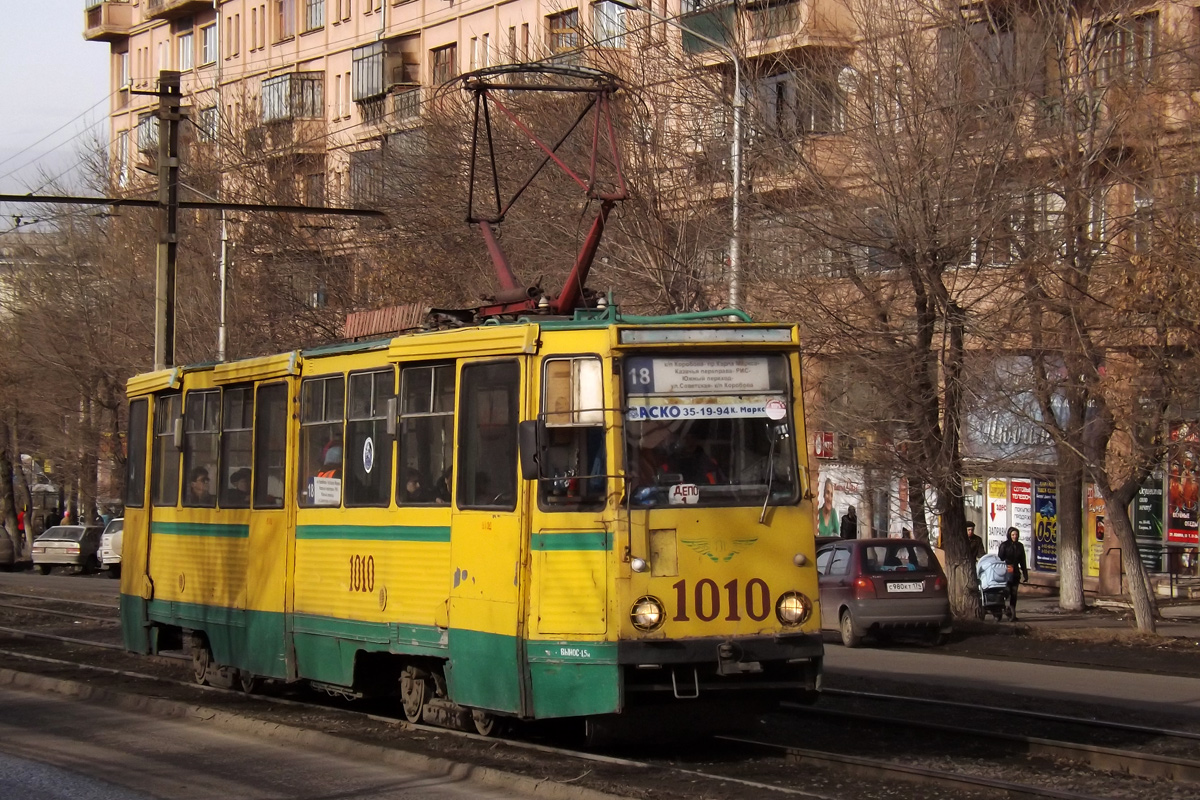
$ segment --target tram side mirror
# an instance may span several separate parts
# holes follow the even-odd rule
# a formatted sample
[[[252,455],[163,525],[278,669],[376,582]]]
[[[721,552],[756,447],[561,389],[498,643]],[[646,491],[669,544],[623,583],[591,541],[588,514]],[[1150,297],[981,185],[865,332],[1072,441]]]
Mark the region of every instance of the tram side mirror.
[[[182,450],[184,445],[183,430],[183,420],[180,416],[172,421],[172,445],[177,450]]]
[[[536,480],[540,478],[540,462],[541,450],[540,446],[542,425],[537,421],[531,420],[520,422],[518,432],[521,473],[524,480]]]

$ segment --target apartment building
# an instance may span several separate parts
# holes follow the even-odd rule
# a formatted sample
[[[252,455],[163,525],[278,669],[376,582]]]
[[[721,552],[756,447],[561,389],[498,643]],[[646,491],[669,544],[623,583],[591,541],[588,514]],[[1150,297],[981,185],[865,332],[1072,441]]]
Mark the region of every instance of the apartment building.
[[[120,182],[128,182],[141,155],[156,148],[156,97],[141,93],[154,91],[159,70],[179,70],[192,134],[201,141],[262,126],[269,127],[265,148],[284,143],[312,155],[304,193],[313,202],[324,197],[326,179],[333,179],[335,193],[348,191],[356,181],[354,174],[371,168],[369,143],[415,125],[432,88],[442,86],[463,72],[499,63],[523,62],[561,54],[576,55],[585,35],[602,40],[607,48],[624,48],[624,7],[607,0],[585,4],[574,0],[466,0],[91,0],[85,0],[84,37],[109,44],[111,52],[111,143]]]

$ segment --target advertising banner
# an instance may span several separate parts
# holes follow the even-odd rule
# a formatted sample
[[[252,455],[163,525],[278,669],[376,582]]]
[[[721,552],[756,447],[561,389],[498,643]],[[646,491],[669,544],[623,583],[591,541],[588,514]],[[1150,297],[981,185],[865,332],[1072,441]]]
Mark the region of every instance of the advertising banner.
[[[862,506],[863,476],[861,468],[853,465],[833,463],[821,463],[818,478],[817,536],[835,537],[840,535],[840,523],[849,506],[856,506],[856,513]]]
[[[1018,528],[1020,540],[1028,553],[1032,553],[1033,519],[1033,487],[1031,479],[1013,478],[1010,482],[1010,526]]]
[[[1100,560],[1103,549],[1105,505],[1098,489],[1094,484],[1088,484],[1086,498],[1086,511],[1082,547],[1082,555],[1084,560],[1085,574],[1091,577],[1098,577]]]
[[[1148,572],[1161,572],[1163,568],[1163,476],[1160,472],[1152,475],[1141,488],[1134,499],[1132,521],[1140,556]]]
[[[1200,497],[1200,485],[1197,474],[1197,455],[1200,451],[1200,432],[1195,424],[1182,423],[1174,426],[1171,431],[1171,441],[1185,445],[1184,449],[1169,465],[1170,472],[1167,490],[1167,541],[1174,543],[1196,544],[1198,540],[1198,525],[1197,502]]]
[[[1008,501],[1008,483],[1006,479],[1000,478],[988,479],[986,519],[987,530],[986,545],[989,553],[995,554],[998,550],[1000,544],[1004,541],[1009,524]]]
[[[1035,482],[1034,507],[1034,527],[1032,567],[1037,570],[1050,571],[1057,571],[1057,504],[1056,483],[1052,480],[1039,480]]]

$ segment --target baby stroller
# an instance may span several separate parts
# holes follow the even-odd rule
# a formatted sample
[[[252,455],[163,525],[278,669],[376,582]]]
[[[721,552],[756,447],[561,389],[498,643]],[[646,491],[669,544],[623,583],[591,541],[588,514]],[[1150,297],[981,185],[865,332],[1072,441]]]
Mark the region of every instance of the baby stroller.
[[[985,617],[989,612],[993,615],[996,621],[1000,620],[1008,603],[1009,596],[1007,564],[999,559],[996,555],[988,553],[982,556],[977,565],[977,572],[980,585],[981,603]]]

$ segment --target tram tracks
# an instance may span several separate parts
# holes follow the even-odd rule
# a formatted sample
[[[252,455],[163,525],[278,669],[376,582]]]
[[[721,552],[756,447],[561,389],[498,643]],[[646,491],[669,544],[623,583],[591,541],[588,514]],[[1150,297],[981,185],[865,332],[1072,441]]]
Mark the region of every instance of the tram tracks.
[[[343,715],[349,730],[371,723],[441,741],[454,740],[490,751],[497,747],[529,753],[525,760],[569,760],[623,772],[602,778],[606,790],[642,795],[646,775],[673,776],[676,782],[710,798],[758,797],[767,792],[778,795],[821,798],[825,800],[893,796],[931,798],[988,797],[1002,796],[1078,800],[1090,797],[1200,797],[1200,791],[1180,794],[1196,764],[1185,763],[1186,771],[1175,774],[1171,793],[1147,787],[1167,784],[1117,773],[1151,774],[1132,764],[1157,757],[1133,751],[1104,753],[1104,762],[1029,747],[1029,741],[991,739],[980,745],[980,731],[928,722],[918,735],[894,716],[856,714],[818,706],[815,716],[824,716],[827,727],[858,730],[891,727],[908,739],[924,737],[968,738],[977,743],[965,753],[935,752],[918,757],[909,749],[907,763],[812,738],[784,743],[787,737],[723,738],[681,759],[613,757],[516,738],[502,740],[404,722],[397,716],[341,707],[320,697],[293,699],[268,695],[250,697],[299,714],[328,713]],[[71,670],[106,674],[123,683],[149,681],[175,686],[179,693],[201,690],[209,698],[229,697],[230,708],[240,708],[248,698],[239,691],[198,686],[187,679],[186,657],[161,660],[162,670],[176,676],[152,675],[127,662],[146,663],[146,657],[127,656],[119,644],[57,634],[53,618],[40,630],[0,627],[0,634],[18,649],[0,649],[0,656],[10,664],[24,660],[35,671],[45,668],[65,677]],[[1196,749],[1197,733],[1007,709],[987,709],[992,713],[1005,712],[1035,723],[1070,723],[1133,735],[1173,739],[1175,749]],[[928,708],[923,716],[944,715],[953,703],[915,698],[829,691],[830,701],[855,695],[859,700],[915,703]],[[54,658],[49,651],[20,653],[16,641],[43,642],[42,647],[68,647],[62,658]],[[571,779],[587,786],[596,776],[597,767],[581,767]],[[101,631],[85,620],[77,633],[114,635],[115,629]],[[108,653],[98,664],[79,654],[79,648]],[[744,764],[727,761],[732,747],[745,755]],[[1078,747],[1076,743],[1047,740],[1048,745]],[[69,603],[78,601],[41,597],[43,601]],[[691,796],[659,791],[661,797]],[[0,609],[8,610],[18,603],[0,603]],[[1015,773],[1029,778],[1014,782]],[[979,712],[978,705],[960,709]],[[27,609],[10,609],[24,616]]]

